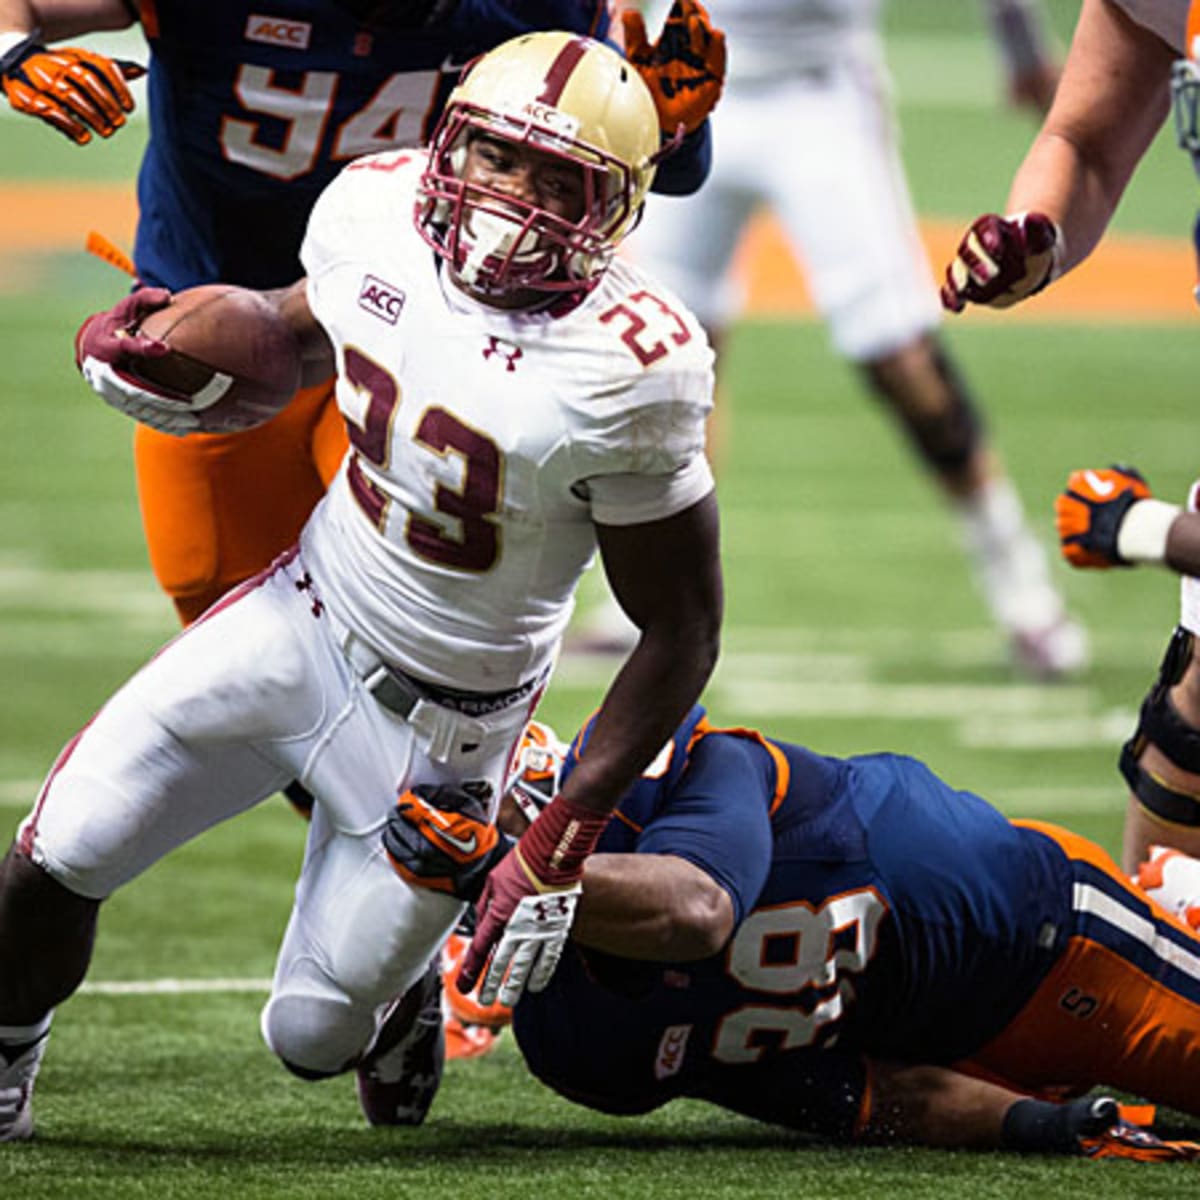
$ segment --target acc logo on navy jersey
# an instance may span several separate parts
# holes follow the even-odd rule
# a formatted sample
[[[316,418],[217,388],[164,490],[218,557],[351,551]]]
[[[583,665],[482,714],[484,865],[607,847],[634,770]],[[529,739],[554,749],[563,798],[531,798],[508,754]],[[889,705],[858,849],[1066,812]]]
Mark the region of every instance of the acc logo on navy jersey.
[[[248,17],[244,36],[247,40],[299,50],[308,49],[312,28],[311,23],[257,14],[252,14]]]

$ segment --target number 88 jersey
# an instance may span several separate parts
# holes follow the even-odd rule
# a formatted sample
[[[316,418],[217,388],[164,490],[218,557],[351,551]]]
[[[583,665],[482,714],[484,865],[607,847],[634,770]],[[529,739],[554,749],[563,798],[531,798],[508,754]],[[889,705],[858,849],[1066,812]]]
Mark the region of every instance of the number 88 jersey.
[[[352,442],[346,464],[303,535],[305,558],[332,609],[390,662],[430,682],[490,693],[526,682],[547,668],[570,613],[575,584],[595,550],[594,525],[649,523],[685,509],[712,490],[712,478],[703,454],[705,420],[711,407],[712,353],[694,317],[644,273],[618,261],[582,302],[566,301],[532,312],[499,310],[470,300],[448,281],[412,221],[424,154],[402,152],[366,157],[346,169],[317,202],[303,247],[310,307],[332,341],[338,360],[337,398]]]

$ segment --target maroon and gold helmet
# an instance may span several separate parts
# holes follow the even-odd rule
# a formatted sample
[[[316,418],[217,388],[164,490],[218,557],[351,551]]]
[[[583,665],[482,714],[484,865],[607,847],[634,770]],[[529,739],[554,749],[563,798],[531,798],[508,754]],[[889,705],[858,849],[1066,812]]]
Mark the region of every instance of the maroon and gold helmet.
[[[638,74],[618,52],[595,40],[562,32],[542,32],[520,36],[479,57],[451,95],[431,142],[429,163],[421,181],[415,215],[418,230],[473,290],[497,296],[524,288],[547,292],[577,292],[591,288],[607,267],[618,243],[635,226],[653,177],[660,144],[659,124],[653,99]],[[582,215],[573,221],[461,178],[469,141],[479,135],[511,141],[578,166],[583,173],[584,199]]]

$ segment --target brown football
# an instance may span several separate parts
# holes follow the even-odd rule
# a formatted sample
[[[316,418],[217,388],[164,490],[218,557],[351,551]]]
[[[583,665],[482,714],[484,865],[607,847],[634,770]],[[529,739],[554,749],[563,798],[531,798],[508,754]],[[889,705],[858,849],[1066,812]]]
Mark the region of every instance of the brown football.
[[[176,292],[168,306],[149,315],[140,325],[140,332],[166,342],[172,352],[161,358],[140,360],[136,373],[152,384],[183,398],[203,399],[199,394],[220,372],[232,380],[216,401],[196,409],[202,432],[234,432],[258,426],[280,411],[299,387],[301,356],[295,335],[277,311],[259,292],[223,284],[212,284]]]

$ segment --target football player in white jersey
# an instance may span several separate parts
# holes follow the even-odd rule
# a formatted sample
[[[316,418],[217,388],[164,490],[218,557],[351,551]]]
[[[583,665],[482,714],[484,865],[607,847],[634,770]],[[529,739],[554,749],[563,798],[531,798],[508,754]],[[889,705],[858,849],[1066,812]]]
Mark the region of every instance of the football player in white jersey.
[[[1056,100],[1014,179],[1005,216],[988,213],[972,222],[947,270],[942,292],[945,307],[959,311],[971,302],[1004,309],[1031,296],[1086,259],[1101,238],[1132,175],[1168,115],[1174,94],[1177,135],[1200,172],[1200,6],[1185,0],[1084,0]],[[1124,835],[1123,866],[1134,872],[1158,842],[1200,854],[1200,628],[1200,516],[1196,513],[1200,486],[1193,485],[1186,510],[1154,498],[1141,474],[1129,466],[1073,471],[1055,506],[1063,556],[1075,566],[1093,569],[1156,563],[1181,573],[1181,616],[1156,680],[1144,701],[1136,731],[1122,749],[1119,766],[1130,788]]]
[[[466,989],[496,946],[480,995],[511,1002],[525,985],[544,986],[569,928],[583,865],[612,807],[698,696],[716,661],[722,601],[715,494],[702,440],[712,392],[712,354],[695,319],[647,274],[610,258],[639,214],[661,148],[654,103],[643,82],[611,48],[560,32],[519,37],[482,57],[454,93],[428,152],[391,152],[354,162],[317,201],[303,247],[307,279],[270,297],[316,368],[333,369],[353,449],[294,549],[176,638],[112,698],[59,758],[0,870],[0,1140],[31,1134],[30,1092],[56,1006],[84,977],[100,901],[177,846],[300,778],[317,799],[294,906],[261,1025],[268,1045],[298,1075],[318,1079],[357,1067],[360,1101],[371,1123],[412,1124],[424,1118],[440,1073],[436,953],[463,908],[452,895],[401,877],[380,838],[394,805],[436,803],[438,785],[458,781],[493,815],[522,729],[546,684],[577,580],[597,546],[615,591],[642,634],[602,702],[592,752],[514,851],[496,865],[496,839],[457,835],[452,813],[445,816],[448,846],[490,872],[477,932],[460,976]],[[186,404],[137,380],[137,362],[155,349],[136,327],[166,294],[142,290],[84,325],[77,344],[83,372],[107,400],[169,430],[195,421]]]
[[[719,15],[730,49],[726,89],[712,120],[718,149],[708,181],[693,198],[649,201],[649,219],[630,242],[630,253],[679,292],[706,326],[719,355],[723,331],[743,304],[729,269],[740,235],[757,207],[768,204],[782,225],[838,352],[859,367],[866,383],[893,411],[954,512],[984,600],[1007,638],[1016,665],[1039,677],[1068,675],[1086,665],[1086,632],[1068,616],[1045,553],[1027,526],[1020,499],[986,433],[969,388],[937,336],[937,291],[918,234],[894,135],[880,30],[880,0],[725,0]],[[1053,91],[1054,54],[1030,0],[993,0],[988,6],[1009,67],[1011,96],[1042,105]]]

